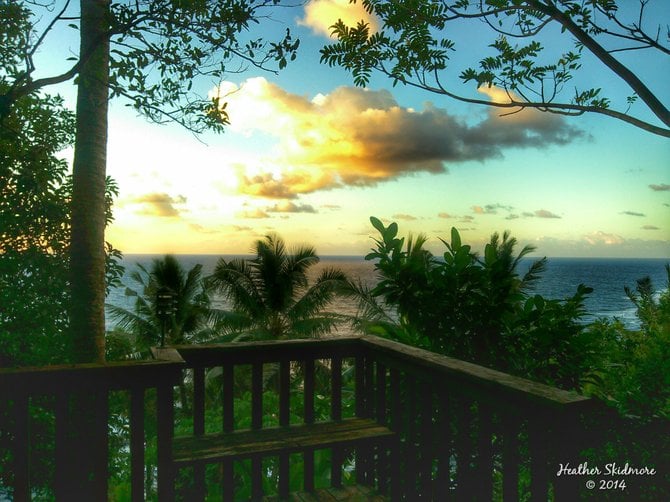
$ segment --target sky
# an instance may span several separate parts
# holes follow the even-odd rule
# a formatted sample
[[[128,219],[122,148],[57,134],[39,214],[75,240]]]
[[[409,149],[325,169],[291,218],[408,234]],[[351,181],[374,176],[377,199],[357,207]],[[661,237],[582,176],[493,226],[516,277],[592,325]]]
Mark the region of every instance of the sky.
[[[224,134],[197,137],[175,125],[152,125],[118,100],[110,103],[108,174],[116,180],[120,189],[107,239],[125,253],[243,254],[251,251],[253,242],[269,232],[277,232],[290,244],[310,243],[320,255],[365,255],[374,244],[370,216],[399,223],[401,235],[424,233],[430,238],[430,248],[441,255],[443,246],[437,237],[448,238],[452,226],[460,231],[463,241],[481,249],[492,233],[508,230],[522,243],[537,246],[535,255],[577,257],[670,257],[670,141],[615,120],[599,116],[568,118],[528,110],[504,117],[494,108],[466,104],[413,88],[396,86],[381,76],[374,76],[367,88],[354,87],[352,78],[342,69],[319,64],[319,48],[329,42],[328,29],[339,17],[351,23],[363,18],[376,28],[377,21],[346,0],[312,0],[299,9],[281,11],[264,31],[283,30],[288,26],[302,41],[298,59],[278,74],[253,70],[232,76],[228,82],[203,82],[202,92],[224,95],[231,123]],[[631,65],[667,104],[670,100],[666,74],[670,74],[669,60],[622,52],[616,55]],[[494,37],[482,23],[455,29],[459,39],[451,64],[456,68],[476,64],[478,55]],[[629,93],[599,64],[587,59],[575,85],[601,86],[619,102]],[[62,34],[58,48],[76,51],[76,41]],[[474,92],[475,97],[495,99],[500,91],[494,88]],[[661,4],[656,14],[670,18],[670,7]],[[72,83],[61,90],[66,97],[74,95]],[[550,34],[549,49],[561,39]],[[643,106],[634,104],[633,111],[644,116]],[[454,75],[453,84],[465,88]]]

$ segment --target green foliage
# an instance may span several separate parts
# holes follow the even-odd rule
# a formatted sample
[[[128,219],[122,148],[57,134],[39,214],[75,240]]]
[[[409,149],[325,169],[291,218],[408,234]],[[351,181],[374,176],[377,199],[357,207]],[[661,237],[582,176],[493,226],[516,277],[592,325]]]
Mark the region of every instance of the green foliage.
[[[375,71],[387,76],[396,84],[401,83],[466,102],[487,105],[492,103],[460,90],[451,77],[458,74],[462,84],[475,84],[471,89],[495,86],[505,91],[510,102],[502,105],[518,110],[525,107],[567,115],[580,115],[586,112],[599,113],[624,121],[659,135],[670,136],[670,114],[660,95],[654,95],[637,74],[635,60],[624,64],[611,56],[612,52],[646,50],[646,54],[664,58],[670,51],[667,41],[658,36],[666,30],[662,23],[652,19],[651,9],[662,9],[661,2],[640,2],[635,8],[619,9],[623,1],[574,2],[570,0],[521,2],[514,0],[454,0],[450,1],[414,0],[410,2],[391,0],[361,0],[361,4],[381,22],[379,31],[373,32],[368,24],[360,22],[355,26],[348,26],[340,20],[330,28],[337,41],[321,48],[321,61],[331,66],[340,66],[351,72],[355,85],[366,86]],[[617,99],[615,108],[600,88],[574,88],[572,81],[582,70],[582,53],[588,53],[611,71],[613,76],[629,87],[645,107],[654,114],[660,125],[648,119],[634,117],[628,113],[635,99]],[[477,64],[463,68],[452,68],[451,56],[459,49],[454,33],[463,33],[463,45],[476,52]],[[493,38],[490,44],[477,47],[470,36],[474,29]]]
[[[381,299],[397,313],[398,324],[381,317],[360,324],[363,329],[437,352],[567,388],[577,388],[589,375],[598,353],[598,339],[577,321],[584,313],[583,300],[592,290],[581,285],[573,296],[564,300],[548,300],[539,295],[530,294],[545,265],[545,259],[535,260],[523,276],[518,273],[519,261],[535,249],[528,245],[515,255],[516,240],[509,233],[493,234],[481,257],[474,253],[469,245],[463,244],[459,232],[453,227],[450,242],[442,241],[447,248],[442,257],[436,257],[424,248],[426,236],[398,238],[398,224],[392,223],[386,228],[378,218],[371,217],[371,222],[382,238],[375,239],[376,247],[365,259],[376,260],[375,267],[380,279],[368,296]],[[363,289],[359,291],[361,299],[371,304]]]
[[[637,308],[637,315],[641,325],[639,330],[627,330],[620,322],[603,320],[593,325],[593,329],[610,342],[608,349],[608,366],[598,386],[593,387],[592,392],[611,402],[624,414],[648,418],[654,416],[660,416],[670,420],[670,338],[670,266],[666,265],[668,282],[658,298],[655,297],[653,285],[648,277],[638,279],[635,292],[626,286],[625,291]]]
[[[285,244],[279,236],[272,234],[255,243],[256,258],[250,260],[236,259],[227,261],[221,257],[214,272],[208,279],[210,287],[223,295],[232,303],[232,312],[221,319],[221,325],[228,333],[228,339],[277,339],[315,337],[331,332],[342,320],[339,316],[325,310],[346,283],[346,276],[335,268],[325,268],[311,285],[308,284],[308,270],[320,261],[312,246],[301,246],[288,251]]]
[[[64,107],[61,97],[35,94],[22,97],[0,125],[0,251],[0,366],[35,365],[67,361],[64,333],[68,325],[68,284],[70,224],[69,203],[73,191],[67,165],[60,153],[74,141],[74,115]],[[119,263],[120,253],[107,243],[107,287],[116,283],[122,273]],[[107,183],[107,223],[112,222],[111,204],[116,192],[116,185],[108,178]],[[8,85],[0,75],[0,91]]]
[[[278,0],[251,2],[237,0],[195,1],[160,0],[147,3],[111,2],[112,32],[110,58],[112,96],[124,96],[130,100],[130,105],[155,122],[176,121],[194,131],[209,129],[222,131],[228,120],[223,97],[205,98],[199,96],[198,84],[205,77],[207,82],[223,80],[228,74],[241,72],[249,66],[265,70],[273,62],[280,70],[296,57],[299,41],[293,39],[289,31],[276,41],[269,41],[251,36],[252,26],[268,15],[268,8],[280,4]]]

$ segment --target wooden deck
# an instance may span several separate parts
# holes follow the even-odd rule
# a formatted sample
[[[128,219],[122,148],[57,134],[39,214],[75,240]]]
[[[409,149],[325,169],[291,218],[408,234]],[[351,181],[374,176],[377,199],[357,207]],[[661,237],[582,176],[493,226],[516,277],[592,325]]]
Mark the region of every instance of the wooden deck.
[[[290,495],[288,499],[282,499],[277,496],[270,496],[263,499],[266,502],[334,502],[338,501],[355,502],[384,502],[390,499],[375,492],[372,488],[359,485],[352,486],[346,486],[339,488],[329,488],[315,491],[311,493],[303,492],[295,492]]]

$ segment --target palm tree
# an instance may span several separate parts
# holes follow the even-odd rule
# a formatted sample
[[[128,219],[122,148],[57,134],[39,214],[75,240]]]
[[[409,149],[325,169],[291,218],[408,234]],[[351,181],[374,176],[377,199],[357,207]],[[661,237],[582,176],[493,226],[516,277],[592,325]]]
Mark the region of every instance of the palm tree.
[[[227,261],[222,257],[218,262],[214,272],[208,279],[209,285],[230,301],[233,311],[224,318],[223,325],[235,335],[235,339],[281,339],[315,337],[329,333],[342,321],[343,317],[325,310],[347,282],[347,278],[342,271],[332,268],[324,269],[312,285],[308,284],[308,270],[320,261],[312,246],[302,245],[288,251],[282,238],[273,233],[255,243],[256,258],[250,260],[236,259]]]
[[[202,276],[202,265],[196,265],[187,272],[173,255],[167,255],[160,259],[154,259],[150,270],[140,264],[130,277],[142,288],[139,292],[131,288],[127,288],[125,294],[135,299],[133,310],[108,304],[107,309],[111,317],[116,323],[117,330],[128,333],[132,336],[136,352],[143,352],[161,342],[161,335],[164,330],[166,344],[172,345],[190,343],[208,340],[213,336],[216,313],[210,306],[210,301]],[[171,300],[169,315],[162,315],[159,294],[168,292]]]

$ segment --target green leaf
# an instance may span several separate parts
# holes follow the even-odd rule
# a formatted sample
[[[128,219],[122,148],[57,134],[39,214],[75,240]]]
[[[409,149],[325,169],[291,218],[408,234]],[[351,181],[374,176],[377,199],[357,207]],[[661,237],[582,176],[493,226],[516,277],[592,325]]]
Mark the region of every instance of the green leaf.
[[[377,218],[373,216],[370,216],[370,221],[374,228],[376,229],[383,235],[385,231],[385,228],[382,222]]]
[[[458,231],[455,227],[451,227],[451,246],[453,251],[456,252],[461,246],[461,240],[460,235]]]

